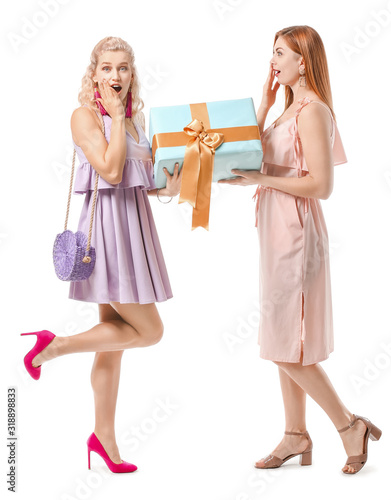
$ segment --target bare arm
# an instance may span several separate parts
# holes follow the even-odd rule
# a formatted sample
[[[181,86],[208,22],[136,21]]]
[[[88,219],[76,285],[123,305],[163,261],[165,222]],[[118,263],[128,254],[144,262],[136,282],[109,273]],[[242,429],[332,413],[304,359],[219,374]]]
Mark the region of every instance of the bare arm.
[[[73,112],[71,119],[71,125],[72,135],[75,143],[81,147],[88,161],[94,168],[102,178],[111,184],[116,184],[121,182],[126,156],[126,135],[125,122],[123,117],[114,117],[112,121],[110,141],[108,144],[100,126],[97,123],[92,114],[94,111],[84,107],[80,107]]]
[[[268,75],[265,83],[263,87],[263,92],[262,99],[261,103],[257,112],[257,121],[260,133],[261,135],[263,132],[265,123],[268,112],[275,102],[277,92],[280,86],[277,80],[274,82],[275,77],[272,66],[270,62],[269,67]]]
[[[261,181],[261,184],[298,196],[325,199],[329,197],[333,189],[334,172],[333,163],[333,155],[330,137],[332,130],[332,126],[329,113],[323,106],[315,105],[305,107],[301,112],[298,119],[298,130],[302,145],[304,157],[309,171],[309,173],[303,177],[299,178],[289,178],[269,176]]]
[[[258,109],[257,114],[257,120],[259,131],[259,132],[262,136],[263,129],[265,128],[265,124],[266,118],[270,108],[267,108],[263,106],[261,104]]]
[[[238,178],[218,181],[224,183],[242,185],[260,184],[265,187],[270,187],[296,196],[325,199],[329,197],[333,188],[333,155],[330,137],[331,133],[331,125],[329,112],[322,106],[315,105],[303,107],[298,120],[298,129],[301,140],[304,156],[309,172],[306,176],[297,178],[272,176],[255,171],[242,171],[235,168],[232,173],[239,176]]]

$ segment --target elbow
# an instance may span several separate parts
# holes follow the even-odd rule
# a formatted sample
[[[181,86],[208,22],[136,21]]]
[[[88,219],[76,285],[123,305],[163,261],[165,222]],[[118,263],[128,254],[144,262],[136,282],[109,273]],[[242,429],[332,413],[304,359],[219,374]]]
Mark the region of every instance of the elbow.
[[[332,179],[329,179],[329,180],[321,182],[317,182],[315,191],[316,191],[315,197],[325,200],[329,198],[333,190],[333,183]]]
[[[106,179],[110,184],[115,185],[121,183],[122,179],[122,170],[120,171],[114,168],[110,168],[109,171],[106,176]]]
[[[327,200],[330,196],[333,190],[333,187],[331,186],[324,188],[320,190],[318,198],[325,200]]]
[[[118,184],[122,182],[122,175],[118,174],[111,174],[109,177],[109,183],[113,185],[114,185]]]

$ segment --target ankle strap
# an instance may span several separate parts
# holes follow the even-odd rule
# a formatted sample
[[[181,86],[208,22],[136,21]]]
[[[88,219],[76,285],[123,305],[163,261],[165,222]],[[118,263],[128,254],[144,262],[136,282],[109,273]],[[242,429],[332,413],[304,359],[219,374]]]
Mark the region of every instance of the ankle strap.
[[[290,435],[304,435],[308,434],[307,430],[304,432],[299,432],[289,431],[285,431],[285,434]]]
[[[356,416],[354,413],[353,416],[349,424],[346,426],[338,430],[340,433],[345,431],[353,426],[357,420]]]

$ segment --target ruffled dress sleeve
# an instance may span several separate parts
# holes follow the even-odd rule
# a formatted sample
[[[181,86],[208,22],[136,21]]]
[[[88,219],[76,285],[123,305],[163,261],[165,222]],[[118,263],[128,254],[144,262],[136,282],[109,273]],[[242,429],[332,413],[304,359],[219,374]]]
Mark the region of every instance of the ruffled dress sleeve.
[[[98,190],[105,189],[123,189],[131,187],[139,186],[143,189],[150,190],[156,188],[153,171],[153,165],[152,160],[144,160],[132,158],[126,158],[123,173],[122,181],[118,184],[111,184],[105,180],[100,175],[98,182]],[[84,154],[79,155],[80,148],[75,145],[76,151],[79,157],[80,163],[75,173],[74,194],[83,194],[90,190],[94,190],[96,174],[95,170],[87,160],[83,158]]]

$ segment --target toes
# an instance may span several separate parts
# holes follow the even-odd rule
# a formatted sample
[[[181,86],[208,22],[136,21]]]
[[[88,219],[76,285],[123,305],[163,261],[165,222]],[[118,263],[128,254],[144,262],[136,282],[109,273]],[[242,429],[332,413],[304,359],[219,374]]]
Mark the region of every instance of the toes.
[[[357,470],[353,467],[352,467],[349,465],[345,466],[344,466],[342,470],[343,472],[351,474],[357,472]]]
[[[33,360],[32,362],[32,366],[35,368],[39,367],[41,365],[36,362],[38,361]]]

